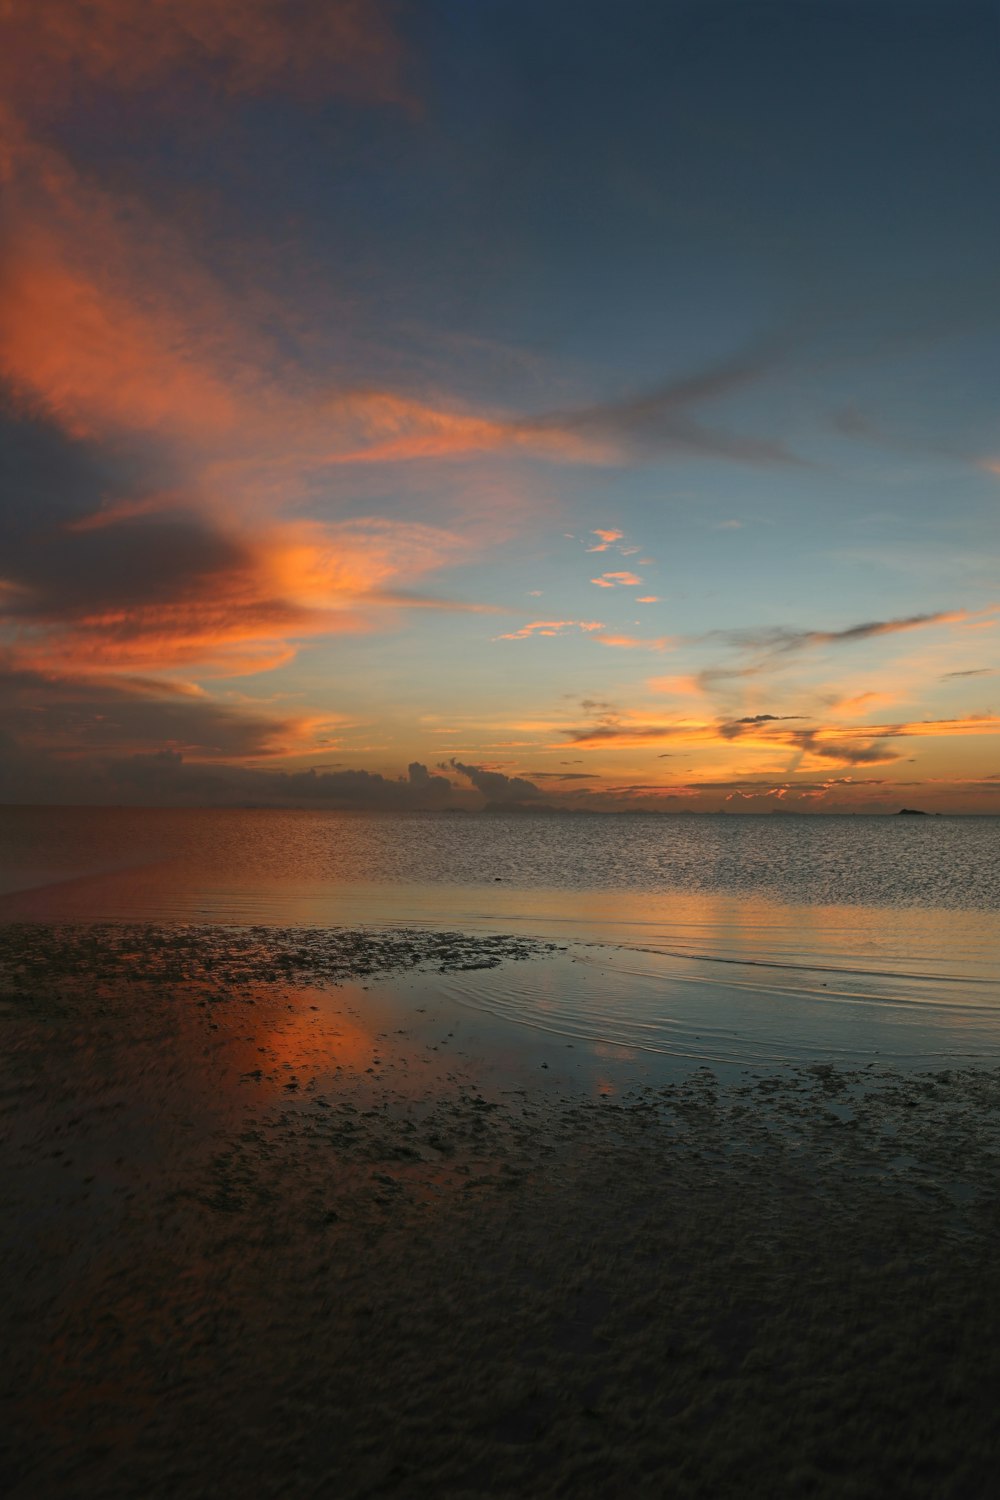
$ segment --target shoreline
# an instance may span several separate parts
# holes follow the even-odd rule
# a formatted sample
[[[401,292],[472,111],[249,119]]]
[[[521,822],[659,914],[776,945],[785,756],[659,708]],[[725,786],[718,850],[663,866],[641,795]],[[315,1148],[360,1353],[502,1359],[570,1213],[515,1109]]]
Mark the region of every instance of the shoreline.
[[[3,1456],[9,1494],[43,1496],[333,1495],[338,1496],[663,1494],[682,1495],[987,1495],[1000,1451],[994,1429],[1000,1365],[991,1334],[1000,1305],[996,1172],[1000,1154],[1000,1070],[797,1067],[727,1082],[703,1068],[676,1082],[587,1096],[564,1074],[510,1057],[500,1069],[460,1045],[444,1012],[396,1029],[362,985],[382,974],[539,959],[552,946],[511,938],[377,931],[303,945],[295,933],[227,933],[225,945],[195,928],[0,928],[5,1201],[2,1271],[9,1293],[5,1397],[21,1435]]]

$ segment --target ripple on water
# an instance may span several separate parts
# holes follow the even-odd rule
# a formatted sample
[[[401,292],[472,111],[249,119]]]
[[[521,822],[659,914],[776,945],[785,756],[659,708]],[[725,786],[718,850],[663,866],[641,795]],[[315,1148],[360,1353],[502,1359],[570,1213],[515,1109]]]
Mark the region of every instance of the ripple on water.
[[[538,965],[507,965],[492,973],[458,973],[441,977],[442,990],[451,1000],[492,1016],[589,1044],[712,1063],[767,1067],[819,1058],[844,1066],[878,1060],[919,1067],[944,1059],[995,1063],[1000,1057],[1000,1007],[995,983],[974,976],[921,974],[785,964],[743,963],[610,946],[574,944]]]

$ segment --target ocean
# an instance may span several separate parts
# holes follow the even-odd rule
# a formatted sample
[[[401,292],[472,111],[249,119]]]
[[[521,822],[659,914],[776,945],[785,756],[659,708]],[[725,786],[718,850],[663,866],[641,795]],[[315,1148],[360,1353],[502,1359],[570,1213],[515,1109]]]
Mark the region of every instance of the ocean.
[[[549,961],[434,977],[446,998],[481,1015],[614,1054],[760,1067],[799,1061],[993,1064],[1000,1059],[1000,819],[908,816],[386,815],[275,809],[4,808],[0,810],[0,922],[114,922],[310,929],[394,926],[537,937],[555,944]]]

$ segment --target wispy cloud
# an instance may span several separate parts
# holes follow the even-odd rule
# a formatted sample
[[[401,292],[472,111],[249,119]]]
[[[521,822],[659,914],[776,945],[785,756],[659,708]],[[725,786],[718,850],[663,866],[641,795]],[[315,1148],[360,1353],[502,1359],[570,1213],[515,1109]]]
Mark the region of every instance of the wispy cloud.
[[[621,453],[633,452],[638,457],[670,451],[749,464],[782,465],[800,462],[782,443],[704,426],[693,413],[704,404],[755,383],[773,372],[778,360],[773,351],[752,352],[618,399],[542,415],[525,424],[538,430],[564,433],[581,432],[606,442]]]
[[[880,621],[870,621],[836,630],[799,630],[783,627],[774,627],[761,630],[753,629],[710,633],[735,646],[764,650],[775,653],[793,652],[818,646],[849,644],[887,635],[941,625],[967,622],[972,616],[968,609],[936,612]]]
[[[1000,607],[992,605],[982,610],[950,610],[861,623],[834,630],[798,629],[783,626],[711,631],[701,636],[686,638],[687,645],[720,643],[742,653],[734,661],[719,663],[702,669],[696,676],[703,690],[710,692],[738,680],[762,677],[802,653],[825,647],[843,648],[910,632],[949,626],[971,629],[988,629],[996,624]]]

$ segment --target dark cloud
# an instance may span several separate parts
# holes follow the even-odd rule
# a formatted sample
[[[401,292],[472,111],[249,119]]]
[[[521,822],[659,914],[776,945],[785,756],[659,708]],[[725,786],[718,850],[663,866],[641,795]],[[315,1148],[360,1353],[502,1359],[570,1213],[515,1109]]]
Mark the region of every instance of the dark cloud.
[[[474,787],[492,802],[517,802],[534,799],[540,795],[538,787],[532,782],[519,777],[508,777],[503,773],[489,770],[481,766],[464,764],[452,758],[449,764],[452,768],[468,778]]]
[[[692,415],[692,409],[705,402],[737,391],[769,374],[777,364],[773,350],[743,356],[686,376],[672,379],[621,399],[545,414],[518,424],[523,431],[584,433],[606,438],[651,456],[662,452],[679,451],[705,457],[766,464],[796,464],[800,462],[782,443],[706,427]]]
[[[53,421],[27,415],[10,389],[0,379],[0,490],[9,502],[0,507],[0,535],[4,556],[15,537],[37,536],[46,529],[72,523],[150,488],[154,471],[161,488],[174,470],[167,456],[161,452],[151,455],[148,442],[142,454],[122,442],[110,447],[66,435]]]
[[[393,778],[363,769],[287,771],[188,759],[178,750],[170,747],[127,755],[71,755],[25,748],[4,732],[0,732],[0,799],[10,802],[115,804],[175,806],[229,806],[233,805],[320,806],[342,810],[377,811],[417,811],[464,805],[463,796],[447,778],[432,774],[421,762],[411,763],[406,777]]]
[[[952,678],[960,678],[973,677],[983,675],[994,675],[994,669],[986,668],[980,668],[978,669],[969,669],[952,671],[942,674],[941,680],[946,680]]]
[[[179,757],[161,753],[139,755],[109,763],[105,776],[109,784],[167,802],[207,802],[214,805],[235,802],[267,802],[285,807],[316,804],[341,810],[375,811],[418,811],[449,804],[454,787],[440,775],[430,775],[426,767],[414,761],[407,777],[391,778],[374,771],[262,771],[231,766],[186,765]]]
[[[202,595],[213,579],[245,569],[249,560],[238,545],[192,517],[127,519],[93,531],[42,530],[12,539],[4,554],[5,577],[16,587],[4,605],[4,612],[15,619],[68,620],[82,612],[139,609]]]
[[[764,715],[750,716],[736,720],[720,721],[717,727],[719,734],[725,739],[730,740],[738,738],[750,729],[770,723],[799,719],[803,716],[762,714]]]
[[[766,662],[757,662],[737,666],[705,668],[698,672],[695,679],[698,687],[707,693],[717,685],[736,679],[752,677],[760,674],[766,670]]]
[[[895,762],[904,759],[902,755],[879,744],[823,740],[817,730],[788,731],[782,741],[814,756],[839,764],[852,765],[881,764]],[[883,741],[892,737],[898,731],[891,727],[873,732],[866,737]]]
[[[595,773],[531,771],[530,776],[536,779],[550,779],[564,782],[591,779],[602,779]]]
[[[408,767],[408,777],[409,783],[414,789],[428,793],[437,799],[447,800],[450,796],[452,789],[452,783],[445,777],[437,776],[430,772],[426,766],[418,762],[412,762]]]
[[[701,639],[722,639],[729,645],[775,653],[793,652],[813,646],[845,644],[880,636],[938,624],[950,623],[964,617],[960,611],[941,611],[881,621],[871,621],[834,631],[800,630],[778,627],[762,630],[744,630],[713,632]]]
[[[729,741],[738,738],[746,732],[748,728],[769,723],[802,719],[800,715],[777,715],[766,713],[741,718],[736,720],[722,721],[717,726],[719,734]]]
[[[720,642],[755,656],[729,665],[719,665],[702,669],[695,677],[701,690],[708,691],[727,682],[762,675],[779,664],[783,658],[814,647],[847,645],[879,637],[921,628],[958,622],[966,618],[966,612],[958,610],[922,614],[879,621],[870,621],[832,631],[778,627],[759,629],[717,630],[686,638],[685,645]]]
[[[602,723],[594,726],[580,726],[560,731],[573,742],[610,741],[621,739],[640,740],[644,739],[661,740],[676,732],[676,725],[631,725],[619,723]]]
[[[138,677],[77,678],[32,671],[0,668],[0,713],[24,749],[50,754],[70,754],[83,758],[99,755],[122,755],[150,745],[200,759],[265,756],[273,752],[276,742],[294,733],[296,721],[225,706],[184,687],[157,679]]]
[[[295,746],[300,727],[298,720],[220,704],[185,686],[145,677],[72,678],[10,668],[0,669],[0,800],[39,800],[147,800],[151,802],[227,804],[236,801],[269,801],[287,805],[318,802],[337,807],[404,809],[448,806],[455,789],[447,777],[433,774],[421,762],[410,763],[406,778],[390,778],[366,770],[314,768],[299,773],[231,761],[265,761]]]

